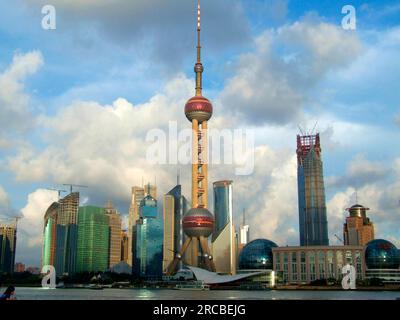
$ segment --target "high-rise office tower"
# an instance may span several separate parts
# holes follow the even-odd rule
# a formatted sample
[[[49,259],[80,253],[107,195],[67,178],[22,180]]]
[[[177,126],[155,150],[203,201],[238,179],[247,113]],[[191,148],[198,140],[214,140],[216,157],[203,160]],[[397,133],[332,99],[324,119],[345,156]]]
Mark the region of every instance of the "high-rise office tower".
[[[250,225],[246,224],[246,216],[245,211],[243,211],[242,222],[240,226],[239,235],[239,250],[240,250],[250,241],[250,237],[249,226]]]
[[[190,246],[191,254],[191,265],[203,267],[211,271],[215,271],[215,267],[212,256],[209,249],[207,238],[212,234],[214,226],[214,218],[211,212],[207,209],[208,205],[208,120],[212,117],[213,108],[211,102],[202,95],[202,74],[204,69],[201,60],[201,45],[200,41],[201,27],[200,0],[198,0],[197,17],[197,59],[194,69],[196,76],[196,91],[195,96],[189,99],[185,106],[185,114],[187,118],[192,124],[192,208],[185,215],[182,222],[183,230],[188,237],[185,241],[179,253],[176,254],[174,260],[168,267],[167,274],[173,274],[182,258]]]
[[[166,272],[168,265],[174,260],[174,256],[178,253],[183,244],[184,238],[183,230],[181,226],[183,217],[187,210],[188,206],[186,198],[182,194],[182,188],[178,181],[178,184],[166,194],[164,196],[163,211],[164,229],[163,252],[163,271]],[[182,259],[187,262],[185,258]]]
[[[57,222],[58,212],[60,204],[57,202],[53,202],[47,210],[44,217],[43,243],[42,258],[42,266],[48,265],[55,266],[57,249]]]
[[[298,196],[299,216],[300,246],[308,246],[329,245],[328,234],[328,229],[323,172],[323,163],[321,157],[321,147],[319,134],[313,135],[297,136],[298,181]]]
[[[148,193],[142,200],[139,207],[140,216],[134,228],[133,234],[136,236],[133,267],[133,274],[138,277],[147,279],[154,278],[159,278],[162,276],[163,252],[163,220],[157,216],[157,201],[150,193],[150,189],[148,189]]]
[[[105,208],[105,212],[108,217],[109,231],[109,253],[108,257],[109,259],[108,264],[108,268],[112,268],[114,265],[118,264],[121,260],[121,239],[122,221],[120,215],[118,214],[111,201],[108,201]]]
[[[56,238],[56,248],[55,267],[58,275],[67,274],[72,274],[75,272],[76,260],[76,252],[78,228],[77,225],[77,220],[79,204],[79,192],[73,192],[59,200],[59,204],[57,217]]]
[[[0,273],[13,273],[14,271],[15,258],[16,248],[16,236],[17,232],[16,225],[10,225],[0,224]]]
[[[233,212],[232,189],[232,181],[226,180],[213,182],[214,204],[214,210],[215,218],[214,231],[212,237],[212,254],[213,254],[216,271],[219,273],[232,274],[236,274],[236,251],[235,230],[233,222]]]
[[[76,272],[103,272],[108,269],[109,261],[109,241],[110,235],[109,222],[109,218],[106,214],[104,208],[92,206],[79,207],[78,222],[77,253],[76,258]]]
[[[121,261],[122,261],[126,263],[128,262],[128,247],[129,247],[128,243],[129,239],[127,230],[123,230],[122,232],[121,230]]]
[[[129,210],[128,227],[128,238],[129,236],[128,245],[128,265],[132,265],[133,261],[134,251],[135,245],[134,244],[136,236],[134,234],[134,227],[139,218],[139,207],[141,202],[145,195],[145,188],[136,186],[132,188],[132,197],[130,206]],[[153,198],[157,199],[157,190],[156,186],[150,186],[150,194]]]
[[[357,204],[347,209],[348,213],[349,211],[350,216],[346,218],[343,229],[344,241],[344,245],[362,246],[366,245],[369,241],[374,240],[374,225],[367,216],[366,212],[370,209],[358,204]]]

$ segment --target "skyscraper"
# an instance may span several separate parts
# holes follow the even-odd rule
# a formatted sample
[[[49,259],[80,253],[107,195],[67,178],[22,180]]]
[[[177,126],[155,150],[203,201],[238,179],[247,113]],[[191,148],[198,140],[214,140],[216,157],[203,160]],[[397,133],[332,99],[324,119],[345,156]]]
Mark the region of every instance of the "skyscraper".
[[[126,262],[127,264],[128,258],[128,250],[129,246],[128,243],[129,239],[127,230],[123,230],[122,232],[121,230],[121,261]]]
[[[192,208],[185,215],[182,222],[183,230],[188,237],[185,241],[180,251],[175,257],[173,261],[168,267],[167,274],[173,274],[186,251],[190,248],[191,252],[191,265],[203,267],[211,271],[215,271],[215,267],[212,256],[209,249],[207,238],[212,234],[214,226],[214,218],[211,212],[207,209],[208,205],[208,120],[212,117],[213,109],[211,102],[202,95],[202,74],[204,70],[201,60],[201,44],[200,40],[201,30],[201,19],[200,0],[198,0],[197,11],[197,59],[194,69],[196,76],[196,91],[195,96],[189,99],[185,106],[185,114],[187,118],[192,124]]]
[[[236,272],[236,252],[235,229],[233,223],[233,212],[232,189],[232,181],[226,180],[213,182],[214,200],[214,210],[215,218],[214,231],[212,237],[212,253],[214,258],[215,268],[218,273],[235,274]]]
[[[15,225],[10,225],[0,224],[0,273],[13,273],[14,271],[15,258],[16,248],[16,235],[17,231]]]
[[[74,192],[59,200],[59,204],[57,216],[56,239],[56,246],[55,267],[58,275],[67,274],[72,274],[75,272],[76,260],[77,232],[78,234],[77,219],[79,204],[79,192]]]
[[[109,253],[108,257],[109,259],[108,264],[108,268],[112,268],[114,265],[118,264],[121,260],[121,231],[122,223],[120,215],[118,214],[111,201],[108,201],[105,208],[105,212],[108,218],[109,230]]]
[[[92,206],[79,207],[78,224],[77,251],[76,264],[76,272],[103,272],[107,270],[109,265],[109,239],[110,235],[109,222],[109,218],[106,214],[104,208]]]
[[[323,165],[321,157],[321,150],[319,134],[313,135],[297,136],[298,183],[298,196],[299,216],[300,246],[329,245],[328,234],[328,229],[323,172]]]
[[[133,274],[140,278],[159,278],[162,276],[163,242],[163,220],[157,216],[157,200],[150,195],[150,187],[146,196],[142,200],[139,207],[140,216],[134,228],[133,234],[136,236],[133,267]]]
[[[241,250],[250,240],[250,235],[249,226],[250,225],[246,224],[246,219],[245,210],[243,213],[243,218],[242,222],[240,226],[239,245],[239,250]]]
[[[57,245],[56,238],[57,240],[57,221],[59,206],[59,202],[53,202],[47,210],[44,217],[43,243],[42,258],[42,266],[48,265],[55,266]]]
[[[136,186],[132,188],[132,197],[130,206],[129,210],[128,227],[128,238],[129,236],[128,245],[128,264],[131,265],[133,264],[134,250],[135,246],[134,242],[135,242],[136,237],[133,232],[135,231],[134,227],[139,218],[139,207],[141,202],[145,195],[145,188]],[[156,186],[150,186],[150,194],[153,198],[157,199],[157,190]]]
[[[374,240],[374,225],[367,216],[366,211],[370,209],[358,204],[356,204],[346,210],[350,213],[350,216],[346,218],[343,228],[344,242],[345,245],[362,246],[366,245],[370,241]]]
[[[163,258],[163,270],[166,271],[168,266],[174,259],[175,254],[178,253],[183,244],[184,238],[183,230],[181,226],[183,217],[186,212],[188,207],[186,198],[182,194],[182,188],[178,181],[178,184],[166,194],[164,196],[163,214],[164,222]]]

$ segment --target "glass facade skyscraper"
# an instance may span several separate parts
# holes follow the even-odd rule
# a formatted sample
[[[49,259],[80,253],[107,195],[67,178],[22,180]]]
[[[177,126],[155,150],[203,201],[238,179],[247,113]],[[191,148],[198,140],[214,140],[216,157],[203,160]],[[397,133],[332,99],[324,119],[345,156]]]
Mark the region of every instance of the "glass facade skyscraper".
[[[184,238],[182,227],[182,219],[188,208],[187,200],[182,194],[182,188],[180,184],[178,184],[164,196],[163,216],[164,220],[164,229],[163,252],[163,270],[165,271],[170,263],[174,260],[175,254],[180,251],[183,244]],[[181,261],[179,268],[183,267]]]
[[[214,206],[215,222],[214,227],[214,231],[212,235],[212,253],[216,271],[220,273],[232,274],[236,274],[236,238],[235,229],[233,225],[233,211],[232,188],[232,181],[228,180],[221,181],[213,182]]]
[[[297,136],[298,181],[298,196],[299,218],[300,246],[329,245],[328,234],[328,229],[323,172],[323,165],[321,157],[321,150],[319,134],[315,135]]]
[[[148,279],[159,278],[162,276],[163,248],[163,223],[162,219],[156,218],[140,218],[138,223],[136,225],[136,252],[134,264],[134,275],[140,278]]]
[[[79,207],[78,222],[77,255],[76,262],[76,272],[94,272],[105,271],[108,269],[109,241],[109,219],[105,212],[105,209],[93,206]]]
[[[157,217],[157,200],[151,196],[150,191],[141,202],[139,208],[140,216],[134,228],[135,242],[133,268],[133,273],[136,277],[145,279],[158,278],[162,277],[163,259],[163,220]]]
[[[78,232],[77,221],[79,202],[79,192],[73,192],[56,202],[52,203],[45,213],[43,235],[44,238],[42,254],[42,265],[52,265],[56,268],[57,275],[67,274],[71,274],[75,273],[76,259],[77,233]]]
[[[0,273],[13,273],[14,269],[15,260],[16,238],[16,227],[12,225],[0,225]]]

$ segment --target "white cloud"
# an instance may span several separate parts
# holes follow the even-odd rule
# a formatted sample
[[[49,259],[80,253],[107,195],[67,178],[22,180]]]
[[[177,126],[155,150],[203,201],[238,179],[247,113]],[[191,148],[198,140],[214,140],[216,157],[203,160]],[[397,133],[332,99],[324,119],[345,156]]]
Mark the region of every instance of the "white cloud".
[[[0,135],[11,129],[17,132],[31,126],[32,116],[29,104],[30,100],[29,95],[24,92],[24,85],[23,81],[30,75],[34,74],[39,69],[43,63],[43,59],[41,53],[38,51],[34,51],[24,54],[16,53],[11,64],[3,73],[0,73]]]
[[[42,189],[37,189],[37,190],[29,194],[27,198],[27,203],[24,208],[21,209],[22,217],[19,221],[18,226],[18,231],[16,256],[16,260],[39,266],[40,265],[43,236],[43,223],[44,215],[51,203],[58,200],[58,196],[56,192]]]
[[[226,109],[236,115],[239,121],[248,121],[253,124],[284,124],[294,121],[299,121],[305,104],[308,100],[308,92],[332,70],[336,70],[348,65],[360,54],[362,46],[356,35],[347,33],[337,26],[319,21],[318,18],[307,17],[302,20],[276,29],[266,31],[255,40],[255,51],[241,55],[237,63],[230,68],[234,70],[232,78],[228,79],[219,99]]]

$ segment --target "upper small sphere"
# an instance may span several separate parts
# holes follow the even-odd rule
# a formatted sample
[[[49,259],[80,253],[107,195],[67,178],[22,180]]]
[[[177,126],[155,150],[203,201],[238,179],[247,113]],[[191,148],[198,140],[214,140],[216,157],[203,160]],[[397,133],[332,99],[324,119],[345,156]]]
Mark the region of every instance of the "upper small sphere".
[[[390,242],[386,240],[380,239],[376,239],[371,241],[366,245],[365,254],[365,261],[368,269],[398,269],[400,264],[400,259],[399,252],[395,246]]]
[[[182,222],[183,229],[186,235],[190,237],[198,237],[202,236],[206,238],[212,234],[214,226],[214,218],[211,212],[204,208],[191,208],[185,215]]]
[[[213,108],[211,102],[206,98],[202,96],[195,96],[188,100],[188,101],[185,106],[185,114],[188,120],[191,121],[195,119],[200,123],[204,121],[208,121],[211,117],[213,112]]]

